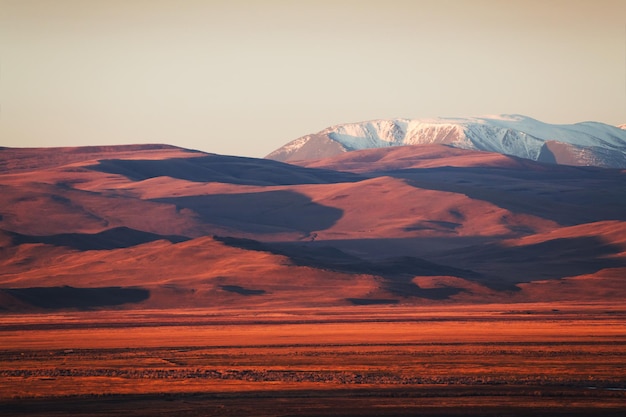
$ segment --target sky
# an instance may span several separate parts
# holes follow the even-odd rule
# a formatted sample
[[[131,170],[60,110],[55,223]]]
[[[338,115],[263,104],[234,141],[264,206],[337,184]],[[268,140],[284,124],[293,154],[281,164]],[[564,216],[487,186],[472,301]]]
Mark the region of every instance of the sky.
[[[292,140],[336,124],[376,119],[484,116],[492,114],[522,114],[550,123],[565,124],[592,120],[614,125],[626,123],[626,1],[622,0],[496,0],[386,0],[382,1],[320,0],[226,0],[0,0],[0,147],[45,147],[145,143],[164,143],[218,154],[261,157]]]

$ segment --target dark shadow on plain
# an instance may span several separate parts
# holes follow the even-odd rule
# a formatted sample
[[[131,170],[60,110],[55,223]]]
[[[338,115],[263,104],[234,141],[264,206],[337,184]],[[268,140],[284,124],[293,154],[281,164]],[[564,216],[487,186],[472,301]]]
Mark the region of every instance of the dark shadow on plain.
[[[87,167],[93,170],[107,173],[123,175],[132,180],[139,181],[163,176],[196,182],[215,182],[248,185],[268,186],[276,185],[317,184],[352,182],[363,180],[362,176],[355,174],[322,169],[306,168],[266,159],[249,158],[217,155],[208,155],[203,157],[179,158],[160,160],[101,160],[98,165]]]
[[[280,190],[254,193],[220,194],[155,199],[156,202],[174,204],[178,210],[189,209],[195,212],[202,222],[227,227],[244,232],[257,233],[272,233],[291,232],[295,231],[307,234],[314,231],[327,229],[342,217],[343,213],[341,209],[325,206],[315,203],[309,198],[299,193],[291,191]]]
[[[150,291],[142,288],[109,287],[87,288],[78,288],[67,286],[61,287],[40,287],[1,289],[0,290],[18,299],[23,302],[36,307],[47,309],[67,309],[71,308],[82,309],[89,309],[98,307],[115,306],[130,303],[138,303],[147,300],[150,295]]]
[[[126,227],[117,227],[93,234],[77,233],[72,233],[43,236],[21,235],[23,234],[12,233],[12,239],[14,244],[37,243],[68,247],[81,251],[96,250],[108,250],[126,248],[159,240],[167,240],[173,243],[179,243],[190,239],[183,236],[177,236],[161,235],[137,230]]]
[[[599,408],[594,402],[620,395],[615,392],[607,393],[603,390],[590,392],[572,384],[554,387],[549,384],[540,387],[527,385],[476,383],[468,382],[459,377],[446,384],[438,382],[432,384],[408,385],[386,383],[381,386],[364,384],[357,387],[352,383],[338,389],[329,384],[321,387],[284,389],[246,390],[222,392],[141,393],[133,394],[94,394],[48,397],[2,398],[0,404],[5,417],[21,416],[44,417],[67,415],[75,417],[87,417],[114,415],[130,417],[211,416],[233,417],[248,416],[283,416],[300,417],[323,416],[360,417],[402,417],[409,416],[432,417],[528,417],[587,417],[591,416],[614,417],[623,417],[626,407],[613,400],[605,407]],[[504,398],[508,401],[495,400],[489,405],[489,398]],[[581,392],[592,400],[581,401]],[[295,371],[290,377],[298,376],[301,372]],[[249,376],[251,371],[239,371]],[[425,376],[425,380],[438,378]]]

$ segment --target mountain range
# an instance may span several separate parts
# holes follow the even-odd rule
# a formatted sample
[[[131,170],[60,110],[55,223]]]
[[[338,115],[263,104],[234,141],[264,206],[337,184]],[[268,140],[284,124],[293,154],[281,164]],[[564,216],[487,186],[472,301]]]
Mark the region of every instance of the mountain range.
[[[591,166],[569,166],[459,146],[457,141],[470,141],[456,124],[435,125],[451,142],[401,146],[417,128],[417,123],[381,122],[337,129],[311,138],[289,155],[300,159],[289,164],[274,160],[217,155],[165,145],[141,145],[65,148],[0,148],[0,309],[11,312],[111,308],[126,309],[208,307],[243,309],[358,307],[364,305],[421,305],[571,301],[575,302],[618,301],[626,298],[626,192],[624,170]],[[594,147],[582,140],[593,130],[616,155],[622,139],[615,131],[594,123],[578,126],[575,146]],[[338,152],[315,160],[302,154],[324,139]],[[337,138],[359,145],[363,132],[370,132],[370,145],[347,152]],[[528,123],[528,119],[500,120],[501,124]],[[501,144],[519,135],[512,133],[498,138]]]
[[[500,115],[472,118],[406,119],[379,120],[333,126],[314,134],[307,135],[292,141],[269,154],[266,158],[287,162],[335,156],[348,151],[406,145],[443,144],[458,148],[494,152],[542,162],[579,166],[593,166],[613,168],[626,168],[626,131],[617,127],[595,122],[587,122],[568,125],[547,124],[522,115]]]

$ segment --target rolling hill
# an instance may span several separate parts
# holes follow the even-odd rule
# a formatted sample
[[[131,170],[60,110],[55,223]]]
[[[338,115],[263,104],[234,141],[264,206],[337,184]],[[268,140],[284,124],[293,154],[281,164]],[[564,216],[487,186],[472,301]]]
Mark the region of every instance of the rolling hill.
[[[626,189],[622,170],[549,164],[506,155],[435,144],[366,149],[291,165],[273,160],[214,155],[162,145],[29,149],[1,148],[0,153],[0,306],[4,311],[42,311],[58,309],[215,307],[226,308],[319,307],[388,304],[420,305],[565,300],[587,302],[603,299],[620,300],[626,295]]]

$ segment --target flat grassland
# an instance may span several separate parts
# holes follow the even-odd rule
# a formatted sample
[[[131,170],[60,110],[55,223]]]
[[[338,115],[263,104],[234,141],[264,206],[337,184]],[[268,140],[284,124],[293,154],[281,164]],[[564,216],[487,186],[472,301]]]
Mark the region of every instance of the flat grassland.
[[[0,409],[3,415],[66,415],[83,416],[116,415],[197,416],[204,415],[307,416],[324,415],[349,416],[556,415],[626,415],[626,306],[563,303],[434,307],[368,306],[320,310],[308,309],[264,311],[166,310],[98,311],[0,316]]]

